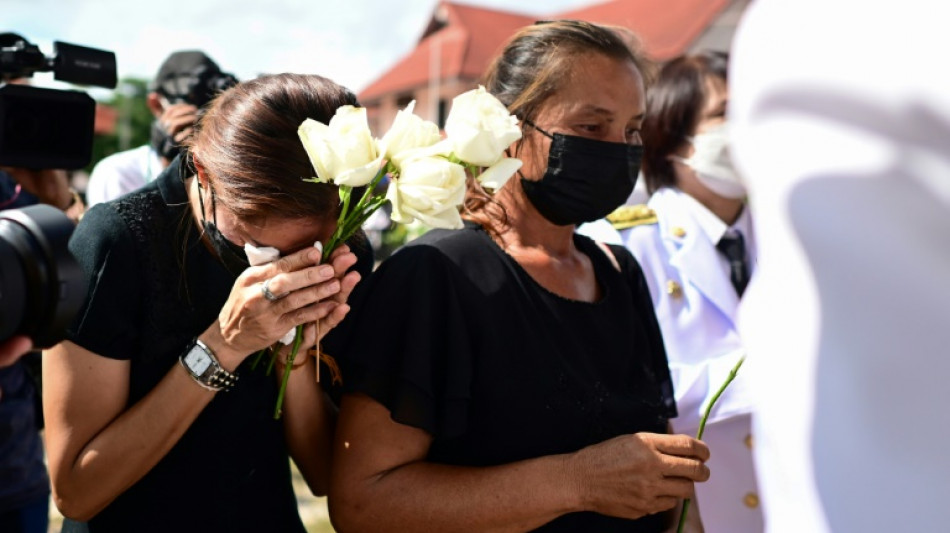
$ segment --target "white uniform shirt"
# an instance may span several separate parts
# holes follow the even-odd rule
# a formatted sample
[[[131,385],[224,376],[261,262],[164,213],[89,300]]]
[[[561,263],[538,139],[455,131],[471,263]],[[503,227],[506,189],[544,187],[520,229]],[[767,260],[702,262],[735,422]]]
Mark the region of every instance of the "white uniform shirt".
[[[739,323],[749,355],[745,368],[755,396],[755,450],[768,533],[928,532],[947,531],[947,484],[950,479],[950,418],[946,413],[950,400],[950,146],[950,70],[944,67],[950,43],[945,4],[922,0],[899,2],[758,0],[750,4],[732,49],[729,114],[733,135],[732,156],[746,180],[760,247],[758,271],[743,300]]]
[[[593,240],[607,244],[621,245],[622,243],[619,232],[605,219],[600,219],[592,222],[579,225],[576,229],[576,233],[589,237]]]
[[[690,195],[680,194],[684,207],[693,217],[697,225],[705,234],[710,242],[716,245],[728,232],[732,237],[738,232],[743,237],[746,250],[747,266],[747,271],[750,276],[754,270],[756,254],[755,242],[750,214],[748,208],[743,208],[738,218],[731,226],[727,226],[723,221],[706,207]],[[731,272],[728,260],[720,252],[718,256],[720,265],[726,278],[729,279]]]
[[[156,178],[164,169],[159,156],[150,145],[144,145],[137,148],[113,154],[101,160],[92,170],[86,190],[87,207],[91,207],[95,204],[111,200],[140,188]]]
[[[715,245],[728,230],[740,230],[746,243],[750,273],[756,261],[756,240],[747,208],[731,228],[692,197],[676,189],[665,188],[655,192],[648,204],[656,214],[657,222],[626,229],[621,232],[625,244],[641,265],[651,294],[667,352],[679,415],[672,423],[675,432],[695,435],[705,408],[744,352],[735,323],[739,299],[730,279],[728,262]],[[751,533],[763,531],[750,439],[752,403],[744,371],[736,379],[718,400],[708,420],[703,439],[710,448],[711,458],[708,465],[712,473],[709,482],[696,485],[697,499],[706,531]]]

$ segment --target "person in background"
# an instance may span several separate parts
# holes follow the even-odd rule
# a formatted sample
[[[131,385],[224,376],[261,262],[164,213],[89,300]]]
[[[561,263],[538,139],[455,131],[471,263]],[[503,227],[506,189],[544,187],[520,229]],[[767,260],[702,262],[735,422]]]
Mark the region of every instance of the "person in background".
[[[48,528],[50,483],[44,458],[43,442],[40,433],[43,423],[40,405],[40,353],[34,350],[31,339],[22,335],[15,335],[0,344],[0,531],[7,533],[46,533]],[[85,205],[79,193],[71,187],[67,171],[58,169],[33,169],[3,166],[0,170],[0,210],[18,209],[41,203],[47,204],[62,210],[74,222],[78,222],[85,210]],[[8,47],[23,39],[20,35],[8,32],[0,32],[0,48]],[[30,78],[3,79],[0,83],[29,83]]]
[[[189,136],[201,110],[214,96],[238,82],[232,74],[222,72],[218,64],[201,51],[175,51],[164,61],[155,77],[149,84],[147,104],[155,119],[151,128],[151,139],[149,144],[113,154],[99,161],[93,169],[85,191],[88,207],[110,200],[137,189],[152,181],[166,168],[179,152],[180,146]]]
[[[32,350],[31,340],[23,336],[14,336],[5,341],[0,349],[0,531],[7,533],[46,533],[48,526],[50,484],[44,459],[43,443],[38,430],[42,425],[42,416],[39,411],[40,353]],[[40,203],[48,204],[61,209],[75,222],[82,216],[85,207],[77,192],[70,188],[67,173],[62,170],[36,170],[20,168],[0,168],[0,210],[16,209]]]
[[[87,522],[89,532],[145,532],[304,531],[291,482],[288,453],[315,494],[326,492],[334,411],[315,375],[315,358],[300,356],[293,364],[280,421],[273,414],[289,346],[280,349],[275,376],[252,364],[252,355],[274,344],[295,326],[303,326],[303,351],[338,324],[350,309],[345,301],[361,274],[348,271],[358,258],[343,244],[323,265],[314,242],[325,242],[333,233],[340,207],[336,185],[305,183],[299,178],[315,172],[296,133],[306,117],[326,123],[339,106],[357,103],[352,92],[322,77],[285,74],[263,77],[232,87],[214,100],[185,145],[185,150],[157,179],[137,191],[90,208],[69,244],[89,282],[89,295],[63,342],[44,353],[43,372],[47,446],[54,501],[66,517]],[[283,257],[266,265],[250,266],[242,246],[275,247]]]
[[[648,94],[646,115],[643,125],[644,158],[643,171],[651,196],[646,208],[620,208],[632,216],[623,221],[612,216],[625,229],[621,232],[624,243],[641,264],[661,328],[670,364],[679,417],[673,421],[674,431],[695,435],[706,407],[745,351],[736,326],[738,305],[756,264],[756,240],[745,198],[745,189],[729,159],[729,126],[725,116],[729,97],[727,82],[728,57],[724,53],[708,52],[675,58],[663,66]],[[708,464],[713,474],[709,482],[697,487],[697,500],[707,532],[762,532],[763,524],[751,447],[751,413],[753,406],[746,375],[742,372],[717,401],[708,421],[703,438],[712,453]]]
[[[950,401],[950,236],[950,75],[943,65],[950,42],[945,18],[926,0],[889,4],[846,0],[837,2],[760,0],[750,4],[735,37],[730,75],[730,121],[734,130],[733,154],[746,182],[760,246],[758,272],[740,307],[740,330],[750,355],[746,372],[754,393],[755,453],[768,533],[885,532],[947,531],[947,483],[950,476],[948,405]]]
[[[470,180],[463,230],[431,230],[383,262],[355,299],[345,347],[340,354],[345,388],[337,430],[329,501],[331,520],[339,531],[589,531],[660,532],[676,525],[672,510],[706,477],[707,447],[689,436],[667,434],[675,409],[666,357],[642,272],[623,247],[602,247],[573,231],[578,223],[603,218],[626,199],[635,184],[641,151],[639,131],[644,109],[643,82],[637,58],[611,30],[582,21],[553,21],[524,28],[514,35],[488,72],[485,87],[518,117],[524,135],[508,151],[524,163],[520,172],[491,196]]]

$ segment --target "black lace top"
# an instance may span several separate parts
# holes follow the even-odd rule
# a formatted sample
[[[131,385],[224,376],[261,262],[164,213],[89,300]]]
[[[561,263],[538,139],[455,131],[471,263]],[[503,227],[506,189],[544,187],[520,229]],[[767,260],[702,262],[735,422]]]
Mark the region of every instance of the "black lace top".
[[[214,322],[236,279],[199,240],[199,233],[193,220],[177,162],[155,181],[136,192],[89,209],[69,244],[90,283],[89,295],[70,332],[70,340],[100,356],[131,361],[129,407],[141,399],[168,373],[190,341]],[[90,521],[90,531],[129,532],[304,531],[291,484],[289,462],[281,422],[271,418],[277,394],[276,378],[249,368],[250,358],[238,370],[240,381],[230,392],[218,393],[176,445],[149,473]]]
[[[423,429],[435,437],[427,459],[434,462],[457,465],[483,466],[572,451],[623,434],[644,431],[666,433],[668,419],[676,415],[668,366],[660,334],[642,272],[633,257],[622,247],[611,247],[622,268],[618,273],[602,249],[585,237],[575,236],[575,245],[591,258],[603,297],[596,303],[573,301],[551,293],[539,285],[478,226],[469,225],[460,231],[431,231],[385,261],[361,291],[348,320],[351,329],[341,353],[345,391],[366,393],[389,409],[397,422]],[[631,522],[588,512],[564,516],[544,526],[542,531],[661,531],[660,517],[654,516]]]

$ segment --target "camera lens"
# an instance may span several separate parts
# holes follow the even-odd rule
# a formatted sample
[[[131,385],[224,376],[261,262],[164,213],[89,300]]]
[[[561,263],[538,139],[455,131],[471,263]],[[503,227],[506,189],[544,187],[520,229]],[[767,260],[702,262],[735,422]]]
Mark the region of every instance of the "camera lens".
[[[63,212],[51,206],[41,204],[19,209],[0,212],[0,342],[16,334],[30,336],[35,347],[49,347],[63,339],[67,328],[84,300],[87,285],[78,264],[67,248],[74,225]]]

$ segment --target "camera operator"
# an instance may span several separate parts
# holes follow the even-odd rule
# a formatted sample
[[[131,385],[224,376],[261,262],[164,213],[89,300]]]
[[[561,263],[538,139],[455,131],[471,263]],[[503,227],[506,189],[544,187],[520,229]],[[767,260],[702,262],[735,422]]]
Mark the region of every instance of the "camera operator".
[[[201,109],[218,93],[237,83],[237,79],[233,75],[221,71],[217,63],[201,51],[178,51],[171,54],[162,64],[156,76],[150,83],[147,104],[155,119],[152,125],[150,143],[145,145],[108,156],[99,162],[92,171],[86,191],[87,200],[90,206],[113,199],[144,186],[158,176],[170,163],[178,153],[180,144],[190,135]]]
[[[86,208],[77,192],[70,188],[68,172],[54,167],[79,168],[88,163],[93,128],[94,102],[85,93],[25,87],[33,73],[52,71],[58,80],[107,87],[115,85],[115,54],[56,41],[54,55],[48,57],[18,34],[0,32],[0,209],[0,253],[0,302],[3,306],[0,322],[0,531],[7,533],[47,533],[50,486],[39,429],[43,426],[39,400],[40,353],[34,350],[55,343],[60,327],[79,308],[74,295],[83,284],[68,274],[75,262],[64,245],[71,231],[69,221],[42,203],[63,211],[76,224]]]
[[[26,335],[15,335],[0,343],[0,531],[46,533],[48,524],[49,481],[44,462],[42,443],[38,430],[41,425],[38,386],[39,353],[30,351],[33,347],[32,341]],[[0,210],[14,209],[40,203],[50,204],[63,210],[75,223],[83,212],[82,200],[69,188],[66,172],[61,170],[36,170],[16,168],[0,169]]]
[[[31,352],[34,343],[26,335],[15,335],[0,343],[0,532],[46,533],[48,525],[49,481],[43,457],[43,446],[38,429],[42,424],[39,406],[38,380],[40,361],[39,352]],[[67,173],[62,170],[37,170],[7,167],[0,170],[0,210],[15,209],[44,202],[61,209],[76,223],[84,212],[84,205],[76,192],[69,187]]]

